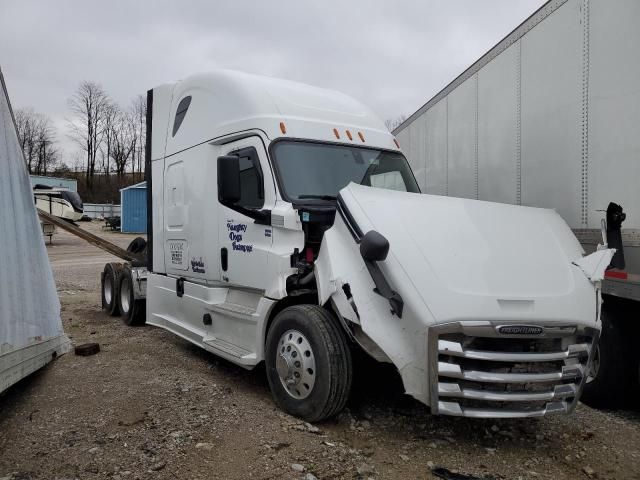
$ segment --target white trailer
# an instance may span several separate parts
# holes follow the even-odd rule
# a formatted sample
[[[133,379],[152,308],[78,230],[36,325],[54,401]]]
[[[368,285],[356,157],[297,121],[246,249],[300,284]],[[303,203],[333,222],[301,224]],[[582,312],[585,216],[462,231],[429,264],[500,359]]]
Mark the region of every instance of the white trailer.
[[[604,296],[603,331],[592,377],[585,390],[584,401],[595,406],[616,406],[627,400],[637,386],[640,360],[635,344],[640,324],[635,318],[640,300],[640,81],[640,28],[640,1],[551,0],[541,8],[394,130],[413,168],[421,188],[427,193],[555,209],[573,230],[588,253],[602,240],[601,221],[605,219],[609,245],[618,249],[602,287]],[[618,205],[627,213],[625,220]]]
[[[220,70],[160,86],[148,92],[146,167],[149,243],[137,239],[123,255],[147,259],[106,265],[102,278],[103,307],[112,315],[123,314],[126,324],[154,324],[249,370],[264,361],[272,395],[281,409],[312,422],[337,414],[348,398],[352,377],[351,351],[359,348],[377,360],[396,365],[407,393],[430,407],[433,413],[475,417],[520,417],[572,411],[579,398],[599,330],[599,281],[613,252],[606,249],[585,257],[576,238],[558,214],[550,210],[423,195],[394,138],[367,108],[342,94],[292,82]]]
[[[12,111],[3,77],[0,70],[0,392],[48,363],[57,356],[67,352],[70,344],[63,331],[60,315],[60,308],[55,285],[34,203],[33,195],[22,152],[19,144]]]

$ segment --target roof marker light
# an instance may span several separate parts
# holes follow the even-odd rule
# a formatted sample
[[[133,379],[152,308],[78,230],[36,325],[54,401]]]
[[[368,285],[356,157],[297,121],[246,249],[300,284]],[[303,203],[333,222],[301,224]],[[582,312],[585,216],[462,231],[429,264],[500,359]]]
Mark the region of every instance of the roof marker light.
[[[282,134],[286,134],[286,127],[284,123],[285,122],[280,122],[279,127],[280,125],[280,129],[282,133]]]
[[[335,128],[334,127],[333,132],[334,134],[337,139],[340,139],[340,136],[338,130]]]
[[[396,141],[398,140],[394,138],[394,142],[397,148],[400,148],[400,145],[398,141]]]
[[[353,140],[353,138],[351,132],[348,130],[346,130],[347,138],[348,136],[349,140]]]
[[[362,142],[364,143],[365,141],[364,135],[359,131],[358,134],[359,137]]]

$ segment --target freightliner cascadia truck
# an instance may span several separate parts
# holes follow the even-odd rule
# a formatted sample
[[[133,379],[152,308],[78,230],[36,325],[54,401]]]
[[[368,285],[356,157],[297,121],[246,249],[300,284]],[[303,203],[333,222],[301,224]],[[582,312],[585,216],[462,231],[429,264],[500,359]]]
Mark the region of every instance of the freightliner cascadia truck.
[[[640,331],[640,187],[640,60],[640,1],[553,0],[542,7],[404,122],[394,131],[414,171],[422,192],[555,209],[570,226],[588,253],[604,240],[617,251],[601,287],[604,301],[602,335],[583,399],[589,406],[618,407],[638,401],[638,382],[640,378],[640,357],[635,341]]]
[[[123,315],[127,324],[145,323],[165,329],[248,370],[264,361],[272,395],[281,409],[311,422],[337,414],[347,402],[353,377],[352,352],[358,349],[397,368],[407,393],[430,407],[433,413],[475,417],[519,417],[571,411],[578,401],[599,334],[599,283],[613,252],[604,247],[587,257],[569,226],[552,210],[422,194],[416,178],[392,134],[370,110],[344,94],[287,81],[219,70],[156,87],[148,92],[146,168],[148,200],[148,242],[134,242],[129,250],[140,258],[124,265],[106,264],[102,277],[103,305],[110,313]]]

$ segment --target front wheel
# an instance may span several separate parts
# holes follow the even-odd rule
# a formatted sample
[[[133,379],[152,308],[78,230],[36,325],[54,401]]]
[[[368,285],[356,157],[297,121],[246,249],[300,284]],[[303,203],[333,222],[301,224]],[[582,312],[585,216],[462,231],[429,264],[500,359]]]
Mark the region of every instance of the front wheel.
[[[348,398],[352,380],[352,362],[350,350],[346,336],[330,312],[316,305],[297,305],[282,310],[275,318],[267,335],[265,360],[268,380],[272,394],[278,406],[288,413],[310,422],[316,422],[330,417],[342,410]]]

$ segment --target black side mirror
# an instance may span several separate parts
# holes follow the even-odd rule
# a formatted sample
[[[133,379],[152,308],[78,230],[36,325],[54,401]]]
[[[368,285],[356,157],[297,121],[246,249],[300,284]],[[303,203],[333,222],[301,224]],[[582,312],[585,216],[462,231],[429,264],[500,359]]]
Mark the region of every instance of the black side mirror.
[[[362,237],[360,245],[360,251],[362,258],[366,261],[384,261],[388,255],[389,249],[389,243],[386,238],[375,230],[371,230]]]
[[[228,204],[233,204],[239,201],[241,197],[239,156],[227,155],[218,157],[217,162],[218,188],[218,196],[221,203]]]
[[[626,264],[625,260],[624,249],[621,233],[621,227],[626,218],[626,213],[624,213],[622,206],[611,202],[608,206],[606,213],[606,235],[609,248],[615,248],[616,251],[610,263],[609,268],[625,269]]]

